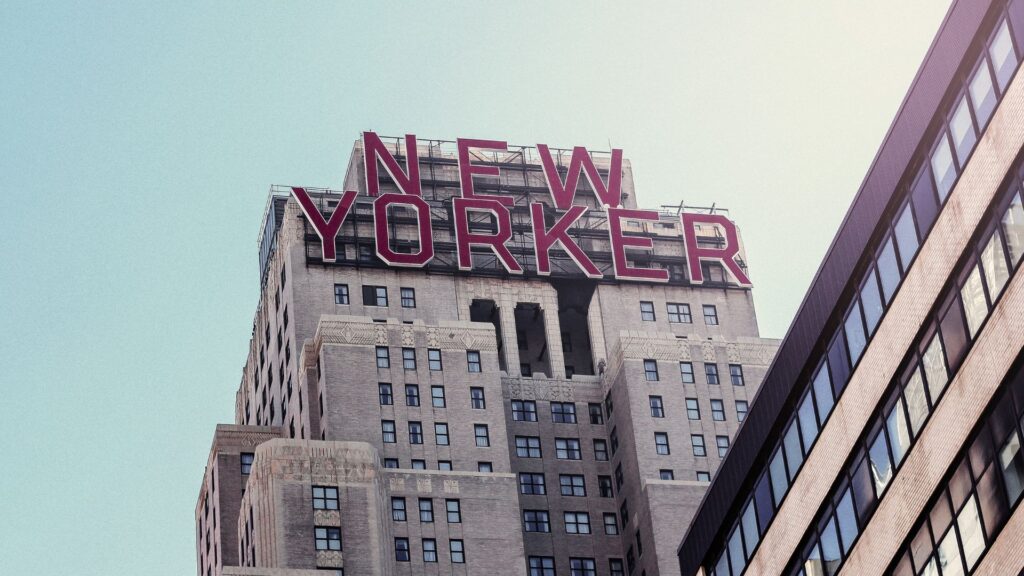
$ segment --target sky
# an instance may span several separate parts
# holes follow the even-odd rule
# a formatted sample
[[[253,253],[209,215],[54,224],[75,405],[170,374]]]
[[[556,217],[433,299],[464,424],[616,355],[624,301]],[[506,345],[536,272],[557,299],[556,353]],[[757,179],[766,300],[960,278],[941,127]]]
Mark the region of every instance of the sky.
[[[135,2],[5,2],[0,2],[0,177],[6,192],[0,228],[0,561],[6,574],[104,576],[134,572],[157,576],[195,573],[194,508],[216,422],[230,424],[259,294],[257,238],[268,189],[274,184],[340,188],[351,146],[362,130],[439,139],[467,137],[507,140],[512,144],[620,148],[631,161],[640,205],[686,204],[729,208],[744,237],[762,335],[783,337],[949,6],[941,0],[553,3]]]

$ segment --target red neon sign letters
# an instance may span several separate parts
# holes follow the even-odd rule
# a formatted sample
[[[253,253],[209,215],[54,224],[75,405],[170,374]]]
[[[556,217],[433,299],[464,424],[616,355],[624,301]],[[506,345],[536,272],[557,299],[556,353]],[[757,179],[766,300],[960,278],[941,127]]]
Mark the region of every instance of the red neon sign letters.
[[[612,274],[615,279],[649,282],[668,282],[670,273],[664,269],[639,266],[629,261],[626,250],[652,251],[653,238],[628,233],[623,226],[623,221],[659,221],[658,211],[625,208],[621,206],[622,150],[612,149],[606,179],[602,177],[590,153],[584,147],[574,146],[564,180],[560,175],[549,147],[538,143],[537,148],[553,206],[536,201],[529,205],[537,275],[552,275],[550,250],[557,247],[564,251],[586,277],[597,279],[605,276],[568,231],[592,208],[573,203],[580,178],[585,177],[598,201],[607,213],[607,229],[612,261]],[[367,196],[373,197],[373,218],[376,254],[387,266],[423,268],[435,257],[429,204],[423,200],[416,137],[410,134],[405,136],[404,168],[375,132],[363,132],[363,155]],[[473,270],[472,247],[488,249],[509,274],[524,275],[523,266],[508,247],[513,231],[511,213],[513,197],[475,193],[474,176],[499,176],[500,168],[480,160],[490,151],[507,151],[507,142],[494,140],[458,139],[457,156],[461,196],[451,200],[458,269],[465,271]],[[690,281],[698,285],[705,281],[701,266],[704,261],[720,262],[737,284],[750,287],[750,280],[736,260],[740,248],[735,225],[723,215],[683,212],[680,218]],[[321,239],[323,260],[330,263],[337,260],[335,240],[358,195],[356,191],[344,191],[333,213],[326,220],[305,189],[293,186],[292,191],[308,221]],[[400,206],[415,212],[417,252],[400,252],[393,249],[388,213],[391,206]],[[716,247],[699,246],[696,233],[697,226],[713,226],[724,232],[724,245]],[[483,231],[471,229],[471,217],[482,213],[490,215],[493,228]],[[380,194],[380,165],[384,169],[399,191]]]

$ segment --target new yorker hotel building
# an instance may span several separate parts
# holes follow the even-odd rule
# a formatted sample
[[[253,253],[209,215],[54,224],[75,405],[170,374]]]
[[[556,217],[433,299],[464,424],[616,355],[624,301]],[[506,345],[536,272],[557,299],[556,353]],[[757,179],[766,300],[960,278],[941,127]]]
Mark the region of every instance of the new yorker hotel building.
[[[1024,459],[1021,452],[1024,409],[1024,279],[1019,274],[1024,246],[1024,213],[1021,188],[1024,175],[1024,81],[1018,71],[1024,45],[1024,1],[954,1],[781,347],[754,406],[677,552],[683,576],[886,574],[905,576],[1017,575],[1024,569]]]
[[[342,193],[298,187],[273,190],[259,241],[262,293],[237,399],[235,424],[218,425],[196,508],[199,575],[291,575],[317,574],[384,575],[418,574],[571,576],[678,574],[675,547],[749,407],[778,343],[759,338],[740,238],[733,223],[721,210],[637,210],[630,165],[617,150],[610,153],[509,146],[496,141],[424,141],[364,134],[353,150]]]

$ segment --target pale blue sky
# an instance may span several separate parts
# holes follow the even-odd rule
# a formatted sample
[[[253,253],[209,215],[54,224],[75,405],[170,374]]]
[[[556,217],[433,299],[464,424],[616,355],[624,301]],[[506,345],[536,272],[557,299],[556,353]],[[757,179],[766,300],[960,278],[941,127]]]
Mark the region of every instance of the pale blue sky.
[[[132,573],[174,576],[195,573],[193,508],[215,423],[230,422],[258,294],[256,238],[270,184],[340,187],[351,144],[362,129],[432,138],[479,137],[557,146],[620,147],[631,160],[642,205],[685,202],[728,207],[744,232],[762,332],[782,337],[947,9],[945,1],[619,3],[594,5],[559,3],[348,4],[268,2],[5,2],[0,5],[0,175],[6,194],[0,231],[0,408],[0,563],[5,574],[104,576]]]

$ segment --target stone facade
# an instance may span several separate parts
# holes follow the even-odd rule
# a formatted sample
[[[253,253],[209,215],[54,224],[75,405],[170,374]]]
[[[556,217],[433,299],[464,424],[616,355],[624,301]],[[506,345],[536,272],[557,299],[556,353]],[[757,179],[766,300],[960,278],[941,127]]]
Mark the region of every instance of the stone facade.
[[[715,439],[732,439],[774,354],[777,342],[759,337],[750,290],[721,281],[697,287],[677,278],[664,285],[589,280],[432,273],[386,268],[357,259],[325,266],[294,199],[287,199],[269,256],[249,353],[236,399],[236,430],[264,430],[247,476],[231,460],[215,475],[209,466],[205,483],[234,498],[233,507],[221,506],[215,536],[206,537],[201,493],[198,515],[199,576],[301,576],[311,569],[375,575],[436,574],[529,574],[529,562],[552,563],[557,574],[585,574],[591,561],[597,574],[677,575],[674,538],[685,529],[721,459]],[[683,259],[679,227],[664,223],[632,227],[655,236],[655,254]],[[341,549],[317,550],[316,528],[338,528]],[[317,510],[313,487],[338,490],[338,510]],[[346,181],[361,189],[359,146]],[[627,206],[636,206],[628,163],[624,172]],[[433,522],[420,522],[420,502],[431,502]],[[446,506],[458,500],[459,522],[449,522]],[[395,498],[404,499],[404,517],[392,509]],[[703,437],[705,454],[699,455],[691,438]],[[594,238],[584,249],[608,250]],[[211,463],[225,457],[216,443]],[[683,375],[681,362],[690,363],[692,378]]]

